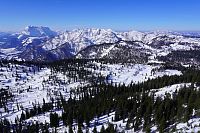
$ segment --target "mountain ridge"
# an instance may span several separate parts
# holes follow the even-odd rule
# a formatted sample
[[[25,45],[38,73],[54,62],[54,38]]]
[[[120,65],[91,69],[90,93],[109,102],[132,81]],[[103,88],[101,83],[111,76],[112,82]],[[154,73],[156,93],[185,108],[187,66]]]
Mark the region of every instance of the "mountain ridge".
[[[9,59],[36,60],[50,61],[68,58],[78,58],[77,54],[85,49],[89,46],[94,47],[97,45],[108,43],[113,44],[113,48],[120,53],[127,47],[131,49],[128,54],[130,54],[136,50],[141,50],[142,48],[142,53],[151,54],[151,56],[160,54],[164,51],[163,55],[172,51],[181,50],[186,50],[190,49],[199,48],[200,44],[200,38],[195,38],[192,33],[192,37],[188,36],[188,32],[187,36],[180,34],[172,32],[162,32],[158,31],[150,32],[141,32],[132,30],[123,32],[115,31],[108,29],[89,28],[85,29],[75,29],[70,31],[60,32],[56,32],[47,27],[39,26],[27,26],[24,30],[18,33],[11,34],[0,36],[0,46],[1,58],[4,59],[8,57],[8,53],[5,54],[4,49],[15,48],[15,53],[17,50],[17,54],[13,54],[12,51],[9,55]],[[92,55],[91,58],[100,58],[107,54],[110,55],[109,52],[110,50],[116,54],[111,48],[107,48],[99,47],[98,51],[94,50],[88,51]],[[101,53],[98,57],[93,55],[95,55],[94,51]],[[124,41],[122,44],[115,46],[120,41]],[[48,57],[44,57],[44,56],[52,55]],[[86,57],[84,54],[82,57]],[[109,53],[102,53],[107,52]]]

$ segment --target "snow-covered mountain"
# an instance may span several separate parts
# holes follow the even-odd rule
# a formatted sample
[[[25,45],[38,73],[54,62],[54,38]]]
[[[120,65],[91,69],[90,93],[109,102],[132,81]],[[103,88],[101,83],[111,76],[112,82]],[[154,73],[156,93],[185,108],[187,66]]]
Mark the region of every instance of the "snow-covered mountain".
[[[19,39],[23,39],[25,37],[54,37],[58,34],[56,32],[51,30],[49,27],[45,27],[41,26],[40,27],[32,26],[28,26],[21,32],[20,32],[18,37]]]
[[[14,34],[8,33],[0,33],[0,48],[14,48],[18,47],[22,45],[26,45],[30,43],[32,43],[33,40],[38,39],[43,40],[41,39],[47,38],[51,38],[57,36],[57,33],[53,31],[47,27],[41,27],[31,26],[27,26],[24,30],[19,33],[12,33]]]
[[[53,39],[48,41],[44,44],[43,48],[47,50],[52,50],[57,48],[66,43],[72,48],[74,49],[74,54],[75,54],[82,49],[88,46],[97,44],[108,43],[113,43],[118,41],[119,39],[115,33],[112,30],[108,29],[77,29],[69,32],[65,32],[57,37],[53,38]]]
[[[18,33],[0,33],[0,47],[1,55],[0,53],[1,58],[11,59],[12,58],[18,58],[22,52],[26,50],[27,48],[31,48],[37,46],[51,38],[55,37],[58,33],[54,31],[47,27],[41,27],[43,26],[38,27],[34,26],[27,26],[24,30]]]
[[[24,30],[19,33],[13,34],[2,34],[0,37],[1,50],[0,52],[6,55],[1,57],[7,58],[8,56],[4,49],[7,48],[15,48],[18,54],[8,54],[12,56],[8,58],[13,58],[19,58],[27,60],[47,60],[49,61],[62,59],[69,58],[76,56],[76,58],[101,58],[107,56],[116,56],[117,52],[131,57],[132,53],[140,53],[145,54],[154,58],[159,55],[167,55],[173,51],[182,50],[200,49],[200,38],[196,38],[183,35],[172,32],[144,32],[134,31],[120,32],[114,31],[110,29],[76,29],[71,31],[61,32],[59,34],[47,27],[28,26]],[[110,46],[104,47],[105,44],[109,44]],[[84,52],[85,49],[88,52]],[[86,55],[80,55],[84,53]],[[128,52],[125,54],[121,53]]]
[[[1,33],[0,36],[0,48],[15,48],[21,44],[19,40],[15,34],[5,33]]]

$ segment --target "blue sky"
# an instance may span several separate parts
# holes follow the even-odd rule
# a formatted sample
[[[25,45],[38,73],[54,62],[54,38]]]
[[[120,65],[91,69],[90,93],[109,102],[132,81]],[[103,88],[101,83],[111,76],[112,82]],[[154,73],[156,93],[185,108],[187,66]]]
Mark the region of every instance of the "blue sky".
[[[64,30],[68,29],[79,28],[88,28],[92,27],[97,28],[110,28],[116,30],[129,30],[133,29],[138,30],[181,30],[200,31],[200,0],[0,0],[0,31],[14,31],[23,29],[26,25],[48,26],[54,29]]]

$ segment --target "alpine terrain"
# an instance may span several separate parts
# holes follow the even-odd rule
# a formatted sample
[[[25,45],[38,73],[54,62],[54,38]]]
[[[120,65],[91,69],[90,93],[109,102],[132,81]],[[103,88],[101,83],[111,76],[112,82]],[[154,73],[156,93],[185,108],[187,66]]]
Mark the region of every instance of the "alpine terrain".
[[[200,33],[196,32],[154,31],[143,32],[137,31],[116,31],[109,29],[97,29],[93,28],[83,29],[76,29],[68,31],[54,31],[47,27],[27,26],[23,31],[16,33],[12,33],[0,32],[0,133],[33,133],[37,132],[46,133],[102,133],[163,132],[200,132]]]

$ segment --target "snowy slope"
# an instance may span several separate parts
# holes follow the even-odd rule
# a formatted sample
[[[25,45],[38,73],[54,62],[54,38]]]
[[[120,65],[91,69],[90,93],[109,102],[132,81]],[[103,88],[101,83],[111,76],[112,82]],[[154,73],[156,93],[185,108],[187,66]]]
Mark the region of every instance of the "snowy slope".
[[[42,69],[38,71],[37,67],[33,66],[15,65],[10,65],[11,69],[9,69],[6,67],[0,67],[0,83],[1,89],[4,89],[9,88],[9,91],[15,96],[7,103],[7,109],[10,111],[6,113],[4,108],[0,108],[0,119],[6,118],[11,121],[14,122],[16,118],[20,116],[22,112],[23,109],[29,109],[33,108],[33,104],[37,104],[42,105],[43,101],[50,102],[51,98],[61,97],[60,96],[60,92],[67,100],[69,97],[69,93],[71,89],[74,89],[81,86],[87,85],[87,83],[83,84],[79,82],[64,83],[69,78],[67,77],[61,73],[56,74],[52,74],[50,69],[46,68],[42,68]],[[54,81],[56,78],[58,82],[63,82],[63,84],[58,86],[58,85],[59,84]],[[26,121],[33,120],[34,118],[38,118],[38,116],[34,117]],[[48,113],[44,114],[40,117],[44,118]],[[24,107],[18,110],[17,106],[21,106]],[[49,118],[47,119],[43,120],[43,122],[46,120],[47,123]],[[51,78],[54,77],[54,79]]]
[[[170,94],[172,96],[173,93],[180,90],[182,88],[183,88],[185,87],[183,86],[188,87],[192,84],[190,83],[183,83],[179,84],[175,84],[170,86],[168,86],[158,89],[152,89],[152,93],[153,91],[155,93],[155,97],[160,97],[164,99],[164,97],[167,95],[165,94]]]
[[[136,83],[135,84],[143,82],[148,80],[149,79],[154,79],[158,77],[161,77],[165,75],[171,76],[172,75],[179,75],[183,74],[179,71],[177,70],[159,70],[160,66],[154,66],[139,64],[119,65],[121,64],[101,64],[97,63],[94,65],[98,66],[99,69],[96,70],[90,69],[87,70],[94,72],[93,73],[100,74],[106,77],[108,76],[110,77],[110,81],[107,82],[110,82],[122,84],[128,85],[132,83]]]

